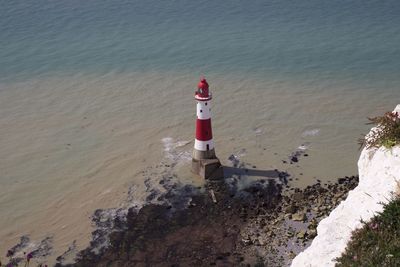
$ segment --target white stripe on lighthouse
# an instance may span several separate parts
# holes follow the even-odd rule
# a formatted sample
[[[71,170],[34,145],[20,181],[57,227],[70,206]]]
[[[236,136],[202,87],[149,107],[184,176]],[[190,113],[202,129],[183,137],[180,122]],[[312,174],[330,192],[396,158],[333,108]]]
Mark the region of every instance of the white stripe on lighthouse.
[[[214,147],[214,143],[212,139],[207,141],[202,141],[195,139],[195,142],[194,147],[196,150],[203,151],[212,150]],[[207,146],[208,144],[208,148],[207,150]]]
[[[197,101],[197,118],[203,120],[212,118],[211,117],[211,108],[210,101]]]

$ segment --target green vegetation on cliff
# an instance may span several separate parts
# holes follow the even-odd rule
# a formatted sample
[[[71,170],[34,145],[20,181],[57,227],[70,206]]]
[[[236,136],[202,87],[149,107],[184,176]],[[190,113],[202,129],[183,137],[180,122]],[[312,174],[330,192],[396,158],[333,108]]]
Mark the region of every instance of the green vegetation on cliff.
[[[373,124],[379,127],[375,130],[372,130],[367,136],[363,136],[363,138],[359,139],[359,143],[361,147],[365,146],[366,148],[379,147],[383,146],[387,148],[392,148],[392,147],[400,144],[400,118],[398,112],[387,112],[382,116],[375,117],[369,118],[370,122],[367,124]]]
[[[365,224],[361,229],[355,231],[345,251],[340,258],[336,259],[338,263],[335,265],[340,267],[355,266],[400,266],[400,197],[398,197],[384,206],[384,211],[374,216],[370,222]]]

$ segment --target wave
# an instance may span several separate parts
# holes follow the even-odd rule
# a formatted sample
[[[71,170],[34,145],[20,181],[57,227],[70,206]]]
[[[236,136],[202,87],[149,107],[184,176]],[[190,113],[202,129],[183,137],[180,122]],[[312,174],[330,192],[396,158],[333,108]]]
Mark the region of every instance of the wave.
[[[191,143],[191,141],[176,141],[171,137],[166,137],[160,140],[163,142],[165,158],[172,161],[172,163],[174,166],[178,164],[182,164],[191,160],[192,157],[190,152],[184,149],[187,145]]]
[[[316,128],[317,129],[307,130],[302,133],[303,138],[304,137],[311,136],[315,136],[319,134],[320,133],[320,129]]]

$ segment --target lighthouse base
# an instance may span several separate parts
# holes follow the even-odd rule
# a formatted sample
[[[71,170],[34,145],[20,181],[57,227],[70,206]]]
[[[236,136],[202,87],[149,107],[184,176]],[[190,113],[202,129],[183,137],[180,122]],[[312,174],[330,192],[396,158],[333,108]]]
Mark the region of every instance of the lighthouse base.
[[[217,159],[215,151],[215,149],[214,149],[203,151],[195,149],[194,149],[192,154],[192,158],[195,160],[212,159]]]
[[[192,172],[197,175],[205,179],[216,180],[225,178],[224,177],[223,168],[218,158],[213,158],[215,159],[202,159],[200,160],[192,159]]]

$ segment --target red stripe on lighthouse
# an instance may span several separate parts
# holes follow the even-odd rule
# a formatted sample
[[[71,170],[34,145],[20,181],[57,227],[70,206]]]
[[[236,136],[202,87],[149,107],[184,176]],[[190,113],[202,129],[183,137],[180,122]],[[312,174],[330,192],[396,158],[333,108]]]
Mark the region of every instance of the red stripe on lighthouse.
[[[196,139],[202,141],[208,141],[212,139],[212,132],[211,123],[211,119],[202,120],[198,119],[196,121]]]

